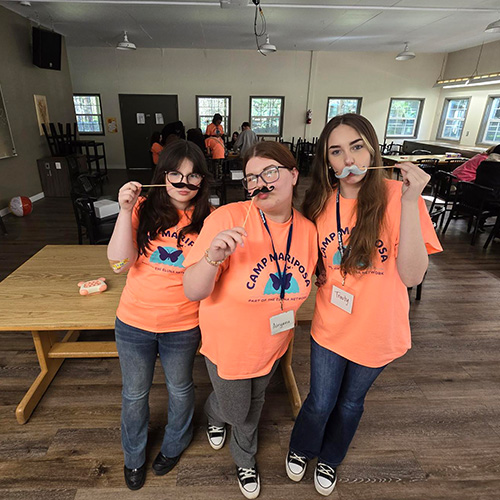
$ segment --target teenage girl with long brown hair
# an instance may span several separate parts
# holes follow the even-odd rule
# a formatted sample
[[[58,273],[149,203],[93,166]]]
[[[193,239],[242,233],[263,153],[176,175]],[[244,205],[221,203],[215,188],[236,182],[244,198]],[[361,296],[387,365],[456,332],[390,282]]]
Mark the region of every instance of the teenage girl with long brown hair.
[[[118,199],[121,209],[108,249],[108,257],[115,273],[128,271],[127,281],[118,306],[115,333],[123,381],[121,427],[125,483],[130,490],[137,490],[143,486],[146,476],[146,452],[149,416],[149,395],[158,354],[162,364],[169,396],[168,407],[168,420],[160,450],[152,466],[155,475],[164,475],[174,467],[191,440],[193,432],[192,419],[194,411],[194,386],[192,376],[193,361],[201,338],[198,315],[199,303],[188,301],[183,292],[182,281],[185,268],[184,263],[211,209],[208,199],[210,176],[203,153],[194,143],[178,139],[167,145],[160,157],[152,181],[154,185],[144,197],[141,184],[137,182],[127,182],[119,191]]]
[[[290,480],[301,481],[309,459],[318,458],[314,476],[315,489],[322,495],[330,495],[337,481],[336,469],[342,462],[361,419],[366,393],[387,364],[401,356],[410,348],[409,305],[407,288],[421,283],[428,265],[428,255],[442,250],[421,194],[430,177],[418,167],[410,163],[397,164],[402,174],[403,181],[387,180],[384,169],[369,169],[365,167],[382,165],[376,133],[368,119],[356,114],[345,114],[333,118],[325,127],[320,137],[313,166],[313,181],[304,201],[303,213],[317,225],[320,260],[324,268],[316,298],[316,307],[312,323],[310,392],[301,409],[292,432],[286,468]]]

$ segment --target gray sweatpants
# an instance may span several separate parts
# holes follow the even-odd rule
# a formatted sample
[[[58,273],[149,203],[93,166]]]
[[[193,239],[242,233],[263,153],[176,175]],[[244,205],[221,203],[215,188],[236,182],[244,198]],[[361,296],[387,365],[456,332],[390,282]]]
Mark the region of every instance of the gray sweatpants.
[[[217,368],[209,359],[205,358],[208,371],[214,391],[209,396],[205,404],[205,410],[209,424],[220,426],[227,424],[231,425],[232,430],[230,444],[230,450],[235,463],[239,467],[251,468],[255,466],[255,455],[257,451],[258,435],[258,426],[262,409],[265,401],[265,391],[274,372],[279,364],[279,360],[275,362],[269,374],[260,377],[249,379],[228,380],[218,377]]]

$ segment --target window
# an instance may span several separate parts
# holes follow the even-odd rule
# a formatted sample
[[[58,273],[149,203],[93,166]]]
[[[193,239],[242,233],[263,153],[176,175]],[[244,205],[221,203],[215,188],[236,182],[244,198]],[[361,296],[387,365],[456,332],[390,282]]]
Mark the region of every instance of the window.
[[[219,113],[222,117],[222,126],[226,136],[231,136],[230,125],[230,102],[231,98],[228,96],[196,96],[197,114],[197,120],[198,126],[204,134],[207,127],[212,121],[214,114]]]
[[[278,136],[282,136],[283,111],[284,105],[284,97],[250,97],[250,117],[251,127],[255,133],[259,135]]]
[[[78,132],[81,134],[96,135],[104,135],[104,131],[100,95],[98,94],[79,94],[73,96],[75,110],[77,122]]]
[[[389,112],[387,121],[385,137],[416,138],[418,134],[419,125],[424,99],[407,99],[391,98]]]
[[[460,141],[467,113],[469,101],[469,98],[462,98],[460,99],[446,99],[444,105],[439,129],[438,134],[438,138],[451,140]]]
[[[349,98],[329,97],[327,103],[327,122],[335,116],[348,113],[360,113],[361,107],[362,98]]]
[[[478,139],[478,143],[487,144],[496,144],[500,143],[500,96],[490,96],[487,103],[480,130]]]

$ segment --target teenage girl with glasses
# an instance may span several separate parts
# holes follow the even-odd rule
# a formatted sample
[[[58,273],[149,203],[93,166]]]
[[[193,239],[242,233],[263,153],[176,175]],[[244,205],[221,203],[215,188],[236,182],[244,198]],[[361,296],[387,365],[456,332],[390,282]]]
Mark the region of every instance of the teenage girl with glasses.
[[[198,315],[199,304],[185,298],[182,286],[184,263],[210,210],[209,201],[209,177],[203,153],[194,143],[179,139],[167,146],[160,158],[151,183],[165,186],[151,188],[147,196],[141,196],[142,186],[137,182],[128,182],[119,190],[120,211],[108,249],[108,257],[114,272],[128,271],[127,281],[117,310],[115,332],[123,382],[121,427],[125,482],[130,489],[137,490],[143,486],[146,475],[146,450],[149,415],[149,392],[152,385],[155,364],[158,353],[163,367],[169,396],[168,419],[160,451],[153,464],[153,472],[157,475],[167,474],[175,465],[192,438],[192,420],[194,409],[193,363],[200,339]]]
[[[292,338],[296,311],[309,294],[317,256],[315,226],[292,207],[293,192],[298,178],[295,160],[288,149],[276,142],[261,142],[251,148],[244,159],[245,185],[254,200],[221,206],[207,218],[198,239],[185,262],[184,288],[187,298],[200,301],[200,325],[202,333],[202,348],[213,389],[205,404],[205,411],[208,421],[207,434],[210,445],[217,450],[224,446],[227,424],[232,428],[230,450],[236,466],[239,487],[245,498],[256,498],[260,491],[260,479],[256,462],[258,425],[265,397],[265,390],[281,358],[287,350]]]
[[[311,368],[310,391],[296,420],[286,461],[286,472],[292,481],[300,481],[304,475],[308,460],[318,458],[314,474],[315,489],[322,495],[330,495],[337,481],[336,469],[343,461],[362,415],[365,396],[374,381],[388,363],[401,356],[410,348],[409,303],[407,289],[422,282],[428,263],[428,255],[442,250],[421,194],[431,177],[410,162],[397,165],[402,174],[402,182],[387,179],[383,169],[366,169],[366,167],[382,165],[376,133],[368,119],[356,114],[346,114],[334,117],[325,127],[320,137],[313,166],[312,186],[306,194],[303,212],[317,226],[320,258],[324,273],[320,277],[311,332]]]

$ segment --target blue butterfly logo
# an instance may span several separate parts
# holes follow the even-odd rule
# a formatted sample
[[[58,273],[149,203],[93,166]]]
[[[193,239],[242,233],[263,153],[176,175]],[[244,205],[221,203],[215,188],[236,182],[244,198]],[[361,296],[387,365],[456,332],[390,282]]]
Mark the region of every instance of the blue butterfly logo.
[[[156,251],[152,254],[150,258],[150,262],[164,264],[173,266],[183,268],[184,257],[182,253],[182,249],[179,249],[171,247],[164,247],[158,246]]]
[[[265,295],[280,294],[281,290],[281,281],[277,273],[275,274],[269,274],[270,278],[265,287],[264,292]],[[285,278],[285,291],[288,293],[299,293],[299,287],[297,281],[293,278],[292,273],[286,273]]]

